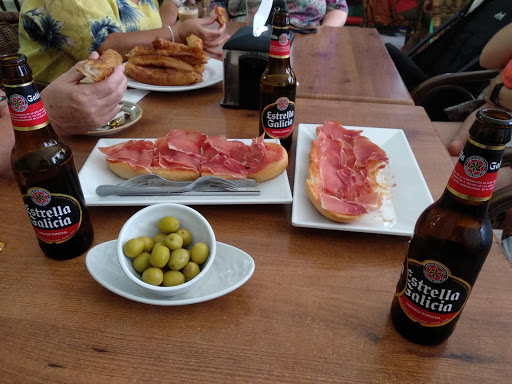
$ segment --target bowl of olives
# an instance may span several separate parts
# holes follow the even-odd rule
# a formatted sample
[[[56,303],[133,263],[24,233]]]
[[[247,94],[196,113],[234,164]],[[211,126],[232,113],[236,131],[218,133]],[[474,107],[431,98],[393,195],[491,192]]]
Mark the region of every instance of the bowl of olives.
[[[151,293],[163,296],[171,296],[183,293],[199,282],[208,271],[214,262],[216,251],[216,239],[212,228],[208,221],[197,211],[185,205],[169,203],[162,203],[148,206],[142,209],[129,218],[120,231],[117,243],[118,260],[125,274],[135,283]]]

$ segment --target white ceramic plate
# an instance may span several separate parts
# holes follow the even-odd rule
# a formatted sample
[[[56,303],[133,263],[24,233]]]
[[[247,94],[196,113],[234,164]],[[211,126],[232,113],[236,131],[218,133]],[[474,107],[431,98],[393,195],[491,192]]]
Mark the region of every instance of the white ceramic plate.
[[[117,239],[94,246],[86,255],[86,266],[89,272],[98,283],[112,292],[131,300],[148,304],[164,306],[176,306],[193,304],[215,299],[233,291],[247,282],[254,272],[255,267],[254,260],[245,252],[239,249],[217,241],[217,252],[213,265],[198,285],[194,286],[185,293],[170,297],[165,297],[152,294],[142,289],[128,278],[122,270],[118,260],[117,251]]]
[[[258,184],[257,189],[261,191],[260,195],[232,196],[130,196],[112,196],[100,197],[95,193],[97,186],[104,184],[117,184],[124,180],[112,173],[108,167],[104,154],[99,151],[98,147],[106,147],[132,139],[119,139],[101,138],[97,143],[79,173],[80,180],[86,203],[91,206],[141,206],[167,202],[194,205],[216,204],[220,205],[229,204],[288,204],[292,202],[292,194],[286,170],[279,176],[271,180]],[[250,144],[251,139],[240,139],[243,143]],[[279,142],[270,138],[269,142]]]
[[[357,127],[344,126],[345,128],[363,130],[362,134],[381,147],[386,153],[389,159],[389,164],[383,170],[382,174],[388,187],[389,196],[384,198],[382,206],[379,210],[372,211],[365,215],[358,221],[348,224],[337,223],[328,219],[319,213],[314,207],[307,196],[304,185],[307,177],[308,160],[311,142],[316,138],[316,127],[322,124],[299,124],[298,132],[294,191],[292,213],[292,222],[293,226],[324,229],[408,236],[412,235],[415,224],[420,214],[433,200],[425,181],[404,133],[401,129]]]
[[[128,77],[128,87],[153,91],[168,92],[182,92],[207,87],[217,83],[223,80],[223,63],[222,61],[210,58],[205,65],[205,69],[203,73],[203,81],[199,83],[183,86],[161,86],[141,83]]]
[[[128,101],[122,100],[120,103],[121,111],[127,114],[124,123],[118,126],[114,127],[110,127],[108,124],[104,126],[91,131],[85,133],[85,135],[96,136],[105,136],[117,133],[126,129],[130,127],[136,123],[142,116],[142,109],[136,104]]]

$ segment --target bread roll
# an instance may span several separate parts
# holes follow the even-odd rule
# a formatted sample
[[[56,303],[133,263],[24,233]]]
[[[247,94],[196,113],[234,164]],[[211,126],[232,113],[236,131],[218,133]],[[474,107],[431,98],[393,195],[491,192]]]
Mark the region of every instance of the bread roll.
[[[100,55],[99,59],[88,59],[81,65],[76,69],[80,72],[88,79],[92,80],[93,82],[97,82],[102,80],[109,76],[113,73],[115,67],[123,63],[123,58],[116,50],[108,49]]]

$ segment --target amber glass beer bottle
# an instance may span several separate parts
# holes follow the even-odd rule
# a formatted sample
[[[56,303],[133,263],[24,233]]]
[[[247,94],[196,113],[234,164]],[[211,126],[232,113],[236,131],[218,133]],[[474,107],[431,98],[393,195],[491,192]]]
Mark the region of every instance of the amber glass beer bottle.
[[[280,139],[281,144],[288,150],[291,146],[293,139],[294,120],[295,110],[296,78],[290,63],[290,42],[289,19],[289,12],[281,9],[275,9],[273,16],[273,25],[269,53],[269,58],[267,66],[262,75],[260,81],[260,96],[259,109],[260,115],[259,127],[260,135],[265,133],[265,137],[269,138]]]
[[[391,307],[391,319],[396,329],[404,336],[415,343],[427,345],[439,344],[449,337],[454,329],[492,244],[493,234],[487,211],[506,144],[511,139],[512,114],[497,109],[485,109],[478,112],[469,132],[469,138],[458,160],[442,196],[422,213],[417,221]]]
[[[61,260],[68,259],[81,255],[89,248],[93,240],[93,230],[74,163],[71,149],[54,131],[33,80],[31,70],[23,54],[0,55],[0,73],[6,92],[15,138],[15,142],[11,155],[11,165],[20,190],[26,210],[42,251],[50,258]]]

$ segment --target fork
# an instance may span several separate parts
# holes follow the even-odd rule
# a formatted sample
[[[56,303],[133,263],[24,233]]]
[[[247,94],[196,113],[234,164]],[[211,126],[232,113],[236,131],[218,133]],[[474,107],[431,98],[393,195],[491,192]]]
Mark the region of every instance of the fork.
[[[257,190],[241,187],[232,181],[213,176],[204,177],[197,179],[193,182],[170,182],[164,178],[159,179],[151,178],[153,181],[147,178],[140,178],[140,176],[115,185],[101,185],[96,188],[96,194],[103,197],[113,195],[167,195],[191,192],[206,194],[224,194],[228,193],[243,194],[260,194]]]
[[[255,187],[257,183],[253,180],[249,179],[233,180],[229,180],[216,176],[203,176],[191,182],[189,181],[174,181],[166,179],[161,176],[154,174],[144,174],[124,181],[118,184],[119,186],[138,187],[174,186],[188,186],[195,187],[211,181],[217,181],[219,188],[220,186],[243,187]]]

